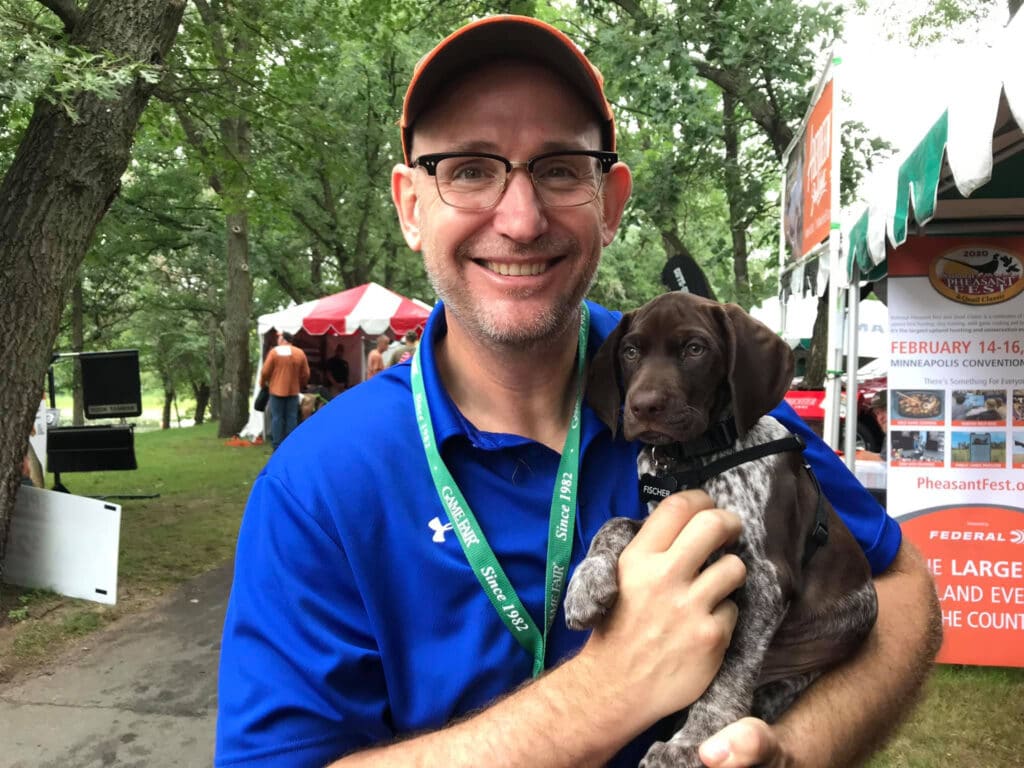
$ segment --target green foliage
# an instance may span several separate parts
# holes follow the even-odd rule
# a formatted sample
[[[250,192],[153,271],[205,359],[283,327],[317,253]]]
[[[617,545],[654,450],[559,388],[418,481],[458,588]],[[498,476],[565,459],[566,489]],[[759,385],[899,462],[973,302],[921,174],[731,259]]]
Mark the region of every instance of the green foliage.
[[[908,41],[912,47],[922,47],[942,41],[952,40],[963,41],[965,31],[974,31],[994,7],[1005,7],[1001,0],[935,0],[925,6],[923,12],[918,15],[911,15],[908,21],[907,33]]]
[[[609,94],[617,110],[620,155],[634,169],[634,196],[627,222],[652,229],[654,238],[678,238],[704,269],[719,298],[750,304],[775,291],[773,254],[777,243],[778,211],[774,201],[779,177],[778,158],[787,141],[787,125],[796,125],[805,111],[820,55],[839,31],[839,11],[829,4],[809,5],[784,0],[767,4],[744,0],[716,4],[714,11],[700,2],[630,5],[594,0],[585,0],[576,11],[563,9],[570,25],[581,31],[588,53],[605,74]],[[726,123],[723,101],[727,92],[736,107],[732,123]],[[747,245],[737,255],[732,230],[745,232]],[[726,128],[735,132],[736,154],[730,159]]]
[[[736,0],[719,4],[715,14],[698,2],[628,6],[602,0],[574,4],[517,1],[446,4],[405,0],[338,2],[327,0],[242,0],[229,15],[215,2],[205,20],[191,3],[158,93],[139,126],[131,167],[82,268],[86,349],[139,347],[146,380],[170,393],[210,384],[211,365],[220,365],[227,308],[224,216],[240,204],[248,211],[253,328],[257,315],[372,280],[428,301],[433,297],[418,254],[408,251],[398,229],[389,191],[390,168],[401,159],[397,124],[407,80],[418,57],[459,24],[492,12],[535,14],[570,31],[606,75],[609,94],[616,106],[620,155],[634,170],[634,193],[617,240],[606,250],[591,296],[611,306],[629,308],[660,292],[666,240],[683,244],[703,268],[720,299],[750,303],[776,291],[778,140],[754,111],[768,103],[782,126],[795,125],[804,113],[820,55],[839,29],[832,5]],[[30,39],[72,58],[54,16],[29,0],[0,0],[0,8],[16,10],[18,41]],[[726,85],[735,92],[737,155],[727,163],[723,96]],[[244,115],[250,131],[243,155],[224,139],[223,121]],[[18,124],[17,101],[0,101],[13,121],[0,129],[0,159]],[[850,146],[869,159],[880,151],[870,137],[851,133]],[[245,194],[236,200],[213,192],[215,185],[236,184]],[[61,349],[70,348],[70,313],[62,326]],[[735,257],[734,230],[745,233],[745,250]],[[857,167],[844,168],[844,178],[856,179]]]
[[[53,598],[55,593],[44,589],[29,589],[17,595],[16,599],[19,607],[8,609],[7,614],[8,620],[15,623],[28,619],[31,614],[31,606],[43,600],[49,600]]]
[[[159,68],[125,60],[104,52],[93,52],[68,44],[61,34],[56,17],[44,11],[38,3],[25,0],[3,0],[0,6],[0,104],[32,104],[37,98],[58,105],[73,119],[77,119],[75,100],[83,94],[91,94],[102,99],[114,98],[121,89],[140,78],[152,83],[160,77]]]

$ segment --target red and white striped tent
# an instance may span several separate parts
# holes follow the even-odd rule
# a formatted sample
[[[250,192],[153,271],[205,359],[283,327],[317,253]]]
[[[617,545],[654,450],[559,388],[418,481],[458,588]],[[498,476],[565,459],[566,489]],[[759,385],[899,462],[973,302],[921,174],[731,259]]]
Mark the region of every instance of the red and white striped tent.
[[[399,340],[408,330],[422,330],[432,309],[429,305],[403,296],[372,282],[342,292],[260,316],[257,324],[261,345],[261,361],[276,343],[276,332],[285,331],[295,334],[295,343],[305,350],[313,373],[312,384],[318,384],[318,370],[339,346],[349,364],[351,386],[363,380],[366,352],[382,333]],[[249,420],[239,435],[253,439],[263,432],[263,413],[251,411]],[[258,390],[259,364],[255,370],[253,398]]]
[[[312,336],[348,336],[358,334],[374,337],[389,331],[396,337],[400,337],[407,331],[422,328],[430,312],[430,307],[422,302],[406,298],[375,283],[371,282],[348,290],[261,316],[258,320],[258,328],[261,338],[272,330],[296,333],[302,330]]]

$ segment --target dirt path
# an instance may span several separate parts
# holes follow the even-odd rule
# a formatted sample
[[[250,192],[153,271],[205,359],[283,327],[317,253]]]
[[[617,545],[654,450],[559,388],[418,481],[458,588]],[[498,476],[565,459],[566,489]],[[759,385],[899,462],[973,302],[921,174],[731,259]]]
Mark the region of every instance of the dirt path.
[[[229,563],[188,583],[152,609],[123,617],[107,628],[83,638],[79,644],[45,666],[0,684],[0,722],[4,723],[4,745],[0,752],[0,764],[12,768],[96,768],[111,766],[208,766],[212,762],[216,708],[216,670],[224,612],[233,570]]]

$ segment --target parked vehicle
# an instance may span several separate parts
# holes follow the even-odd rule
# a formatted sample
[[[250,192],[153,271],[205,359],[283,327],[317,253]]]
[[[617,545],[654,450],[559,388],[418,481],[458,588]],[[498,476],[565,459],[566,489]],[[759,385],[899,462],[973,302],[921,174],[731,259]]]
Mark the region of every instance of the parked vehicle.
[[[881,413],[871,404],[876,396],[887,391],[887,373],[883,362],[875,360],[858,370],[856,448],[876,453],[882,452],[885,441],[887,418],[878,417],[886,412],[883,406]],[[795,381],[794,388],[787,393],[786,400],[811,427],[820,434],[823,430],[825,389],[799,389],[799,382]],[[845,443],[846,400],[845,380],[840,403],[840,446]]]

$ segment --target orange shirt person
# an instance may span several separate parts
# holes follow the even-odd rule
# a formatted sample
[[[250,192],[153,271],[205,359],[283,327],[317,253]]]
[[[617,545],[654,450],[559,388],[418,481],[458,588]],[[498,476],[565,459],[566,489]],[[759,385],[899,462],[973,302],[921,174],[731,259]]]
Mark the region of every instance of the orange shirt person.
[[[306,356],[301,348],[293,344],[294,338],[289,332],[278,332],[278,345],[269,352],[262,366],[259,385],[269,387],[270,399],[268,406],[271,417],[271,437],[275,450],[297,425],[299,410],[297,397],[309,381],[310,371]]]

